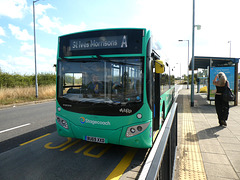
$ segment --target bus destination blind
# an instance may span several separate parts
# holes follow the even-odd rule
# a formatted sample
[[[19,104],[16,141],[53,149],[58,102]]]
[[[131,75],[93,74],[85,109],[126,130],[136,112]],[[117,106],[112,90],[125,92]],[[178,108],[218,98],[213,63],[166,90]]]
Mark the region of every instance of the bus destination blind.
[[[122,35],[120,36],[107,36],[97,37],[78,39],[74,39],[70,40],[70,51],[89,50],[105,49],[109,49],[120,48],[118,49],[127,48],[128,46],[127,35]]]

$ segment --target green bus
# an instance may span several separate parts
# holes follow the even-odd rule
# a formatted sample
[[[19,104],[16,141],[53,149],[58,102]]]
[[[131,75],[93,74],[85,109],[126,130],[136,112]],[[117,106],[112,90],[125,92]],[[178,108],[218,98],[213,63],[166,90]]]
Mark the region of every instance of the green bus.
[[[122,28],[118,29],[108,29],[87,31],[60,36],[58,44],[57,65],[56,117],[56,124],[58,133],[60,136],[76,138],[99,143],[108,143],[139,148],[148,148],[152,146],[153,142],[153,134],[160,129],[174,99],[175,88],[174,83],[174,77],[169,75],[170,69],[167,63],[160,60],[160,57],[152,47],[152,39],[150,30],[138,28],[133,28],[125,29]]]

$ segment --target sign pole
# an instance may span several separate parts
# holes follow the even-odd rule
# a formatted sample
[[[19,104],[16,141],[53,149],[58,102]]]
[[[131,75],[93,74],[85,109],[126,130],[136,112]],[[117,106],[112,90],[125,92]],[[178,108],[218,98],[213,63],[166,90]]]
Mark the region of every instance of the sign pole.
[[[34,35],[34,51],[35,65],[35,84],[36,94],[36,98],[38,98],[38,86],[37,73],[37,69],[36,54],[36,41],[35,26],[35,8],[34,3],[38,1],[38,0],[34,1],[33,2],[33,21]]]
[[[191,105],[193,108],[194,104],[194,43],[195,27],[195,0],[193,0],[193,19],[192,34],[192,75],[191,90]]]

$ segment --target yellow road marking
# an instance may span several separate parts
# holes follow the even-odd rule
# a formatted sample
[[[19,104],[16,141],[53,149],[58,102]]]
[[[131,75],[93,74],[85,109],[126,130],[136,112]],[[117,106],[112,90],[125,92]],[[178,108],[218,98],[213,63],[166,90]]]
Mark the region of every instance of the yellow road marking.
[[[93,143],[88,143],[86,144],[74,152],[75,153],[79,153],[80,152],[87,147]]]
[[[120,162],[111,173],[106,179],[107,180],[118,180],[122,175],[127,168],[129,166],[137,151],[137,149],[133,149],[129,150]]]
[[[49,146],[53,143],[51,142],[50,142],[46,144],[45,145],[44,147],[48,149],[56,149],[60,148],[64,146],[72,141],[72,140],[73,139],[68,137],[66,142],[63,143],[57,146],[53,146],[55,147]]]
[[[80,139],[78,140],[77,140],[63,148],[60,149],[60,151],[63,151],[67,149],[81,141],[81,139]]]
[[[49,135],[51,134],[49,133],[47,134],[46,134],[37,138],[31,140],[21,144],[19,145],[21,146],[25,145],[40,139]]]
[[[94,145],[85,151],[84,152],[83,154],[86,156],[97,158],[100,158],[110,147],[111,149],[111,145],[108,145],[98,154],[97,155],[93,154],[90,153],[91,150],[98,146],[102,146],[99,144],[94,144]],[[104,147],[103,145],[102,147]]]

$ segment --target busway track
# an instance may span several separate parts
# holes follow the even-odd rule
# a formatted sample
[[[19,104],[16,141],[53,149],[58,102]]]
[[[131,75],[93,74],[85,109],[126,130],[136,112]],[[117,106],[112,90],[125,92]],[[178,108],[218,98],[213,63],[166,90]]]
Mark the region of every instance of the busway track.
[[[140,149],[121,146],[108,144],[100,144],[88,142],[82,140],[63,137],[58,136],[55,125],[52,125],[3,142],[0,142],[0,180],[11,179],[88,179],[137,179],[140,171],[150,149]]]
[[[106,144],[100,144],[92,143],[76,139],[61,137],[57,135],[55,123],[37,130],[0,142],[0,180],[11,179],[101,179],[138,179],[139,176],[144,163],[151,149],[139,149],[121,146]],[[178,91],[183,87],[179,86],[176,90],[176,96],[178,95]],[[158,133],[156,131],[154,138]]]

